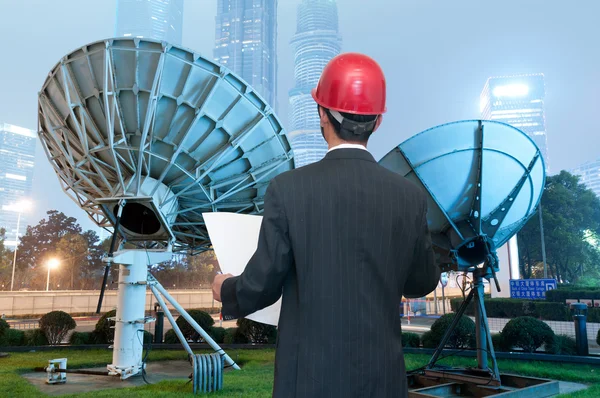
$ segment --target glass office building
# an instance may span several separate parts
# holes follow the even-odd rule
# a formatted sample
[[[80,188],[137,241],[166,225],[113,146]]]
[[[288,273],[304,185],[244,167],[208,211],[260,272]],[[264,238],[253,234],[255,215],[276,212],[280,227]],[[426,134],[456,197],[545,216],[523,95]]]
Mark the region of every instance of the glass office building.
[[[133,37],[154,39],[164,41],[176,45],[182,45],[183,5],[183,0],[117,0],[116,37]]]
[[[214,56],[215,61],[225,66],[246,81],[273,109],[277,109],[276,93],[277,89],[277,0],[217,0],[217,9]]]
[[[572,174],[580,176],[580,182],[586,185],[587,188],[593,191],[600,199],[600,157],[599,159],[585,163],[573,170],[572,169]]]
[[[22,206],[25,202],[30,200],[32,192],[36,142],[36,131],[4,123],[0,123],[0,228],[5,228],[5,245],[15,247],[17,240],[17,232],[19,237],[25,233],[27,224],[27,213],[23,211]]]
[[[298,7],[297,16],[297,30],[291,42],[294,49],[295,65],[295,86],[289,93],[290,110],[288,136],[294,149],[296,168],[321,160],[327,152],[327,145],[321,133],[317,106],[311,95],[311,90],[316,87],[323,69],[330,60],[341,52],[342,41],[339,35],[337,5],[334,0],[303,0]]]
[[[549,167],[544,105],[545,91],[544,78],[543,74],[534,74],[530,75],[520,75],[500,77],[489,77],[480,96],[480,108],[483,119],[500,121],[509,124],[523,131],[533,140],[540,150],[544,159],[547,172]]]

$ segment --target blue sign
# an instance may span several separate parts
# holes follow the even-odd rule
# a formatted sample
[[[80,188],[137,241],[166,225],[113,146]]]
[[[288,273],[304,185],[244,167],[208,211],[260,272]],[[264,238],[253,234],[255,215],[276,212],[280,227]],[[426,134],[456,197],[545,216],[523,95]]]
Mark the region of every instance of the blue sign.
[[[527,299],[546,299],[545,291],[556,289],[557,287],[557,283],[555,279],[521,279],[517,280],[510,280],[510,298]]]

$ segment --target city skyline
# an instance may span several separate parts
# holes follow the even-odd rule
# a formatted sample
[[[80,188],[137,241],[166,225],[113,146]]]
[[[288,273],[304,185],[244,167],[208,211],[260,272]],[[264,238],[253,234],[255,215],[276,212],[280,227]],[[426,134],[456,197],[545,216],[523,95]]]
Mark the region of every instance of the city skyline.
[[[580,182],[584,184],[587,188],[591,190],[600,198],[600,156],[598,159],[586,162],[575,168],[571,170],[571,173],[580,177]]]
[[[115,35],[118,37],[128,37],[147,38],[164,41],[177,45],[182,45],[183,4],[183,0],[117,0],[116,9],[116,14]]]
[[[217,14],[215,18],[215,44],[213,54],[213,59],[231,70],[251,85],[254,90],[260,94],[273,109],[277,110],[277,0],[217,0]]]
[[[15,247],[20,236],[25,233],[29,219],[27,208],[31,200],[37,135],[35,131],[6,123],[0,123],[0,228],[5,228],[5,245]]]
[[[297,30],[290,43],[294,50],[294,67],[295,87],[289,91],[290,108],[289,112],[288,135],[294,152],[296,168],[321,160],[327,152],[328,146],[321,132],[319,115],[317,111],[317,105],[311,95],[312,89],[316,87],[323,69],[331,59],[340,53],[342,43],[339,31],[337,3],[332,0],[303,0],[297,10]]]
[[[486,81],[480,97],[480,107],[482,118],[506,123],[521,130],[529,136],[540,150],[548,173],[550,161],[548,155],[548,147],[546,129],[544,101],[546,92],[543,73],[538,74],[491,77]]]

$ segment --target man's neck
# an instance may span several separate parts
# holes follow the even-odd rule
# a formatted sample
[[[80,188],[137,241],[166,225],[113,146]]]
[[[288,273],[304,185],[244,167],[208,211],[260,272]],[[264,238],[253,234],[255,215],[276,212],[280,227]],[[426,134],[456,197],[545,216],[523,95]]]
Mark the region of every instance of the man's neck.
[[[367,151],[367,149],[365,145],[364,144],[354,143],[345,142],[336,146],[332,146],[328,149],[328,153],[334,150],[341,149],[355,149]]]
[[[345,146],[360,146],[366,148],[366,144],[365,143],[357,142],[353,142],[341,140],[335,140],[332,142],[328,143],[328,149],[330,150],[337,147],[344,145]]]

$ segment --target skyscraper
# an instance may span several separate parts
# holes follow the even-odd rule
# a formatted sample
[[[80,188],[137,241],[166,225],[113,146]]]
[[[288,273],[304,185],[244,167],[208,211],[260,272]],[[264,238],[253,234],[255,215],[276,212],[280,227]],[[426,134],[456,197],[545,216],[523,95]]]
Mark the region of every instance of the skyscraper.
[[[530,75],[520,75],[500,77],[489,77],[480,96],[480,110],[484,119],[500,121],[511,125],[525,132],[535,143],[541,151],[547,172],[549,168],[549,159],[548,159],[544,104],[545,92],[544,78],[543,74],[534,74]]]
[[[487,80],[480,97],[480,109],[482,118],[503,122],[519,129],[528,135],[534,142],[539,149],[545,162],[546,171],[548,171],[547,143],[546,138],[544,104],[545,91],[543,74],[534,74],[532,75],[519,75],[499,77],[491,77]],[[504,245],[497,249],[500,263],[500,271],[497,276],[501,286],[505,286],[501,291],[497,291],[494,284],[491,289],[492,297],[510,297],[510,292],[507,287],[510,279],[520,279],[519,264],[519,251],[517,234]]]
[[[573,170],[572,169],[572,174],[580,176],[580,182],[586,185],[587,188],[593,191],[600,199],[600,158],[594,161],[590,161],[585,163]]]
[[[290,110],[289,137],[294,151],[296,168],[318,161],[323,158],[327,151],[327,145],[321,133],[317,106],[311,95],[311,90],[316,87],[320,76],[325,66],[330,60],[341,52],[341,38],[339,34],[337,6],[335,0],[302,0],[297,12],[297,31],[291,42],[295,52],[295,87],[289,92]]]
[[[276,97],[277,83],[277,0],[217,0],[216,32],[215,37],[214,60],[223,65],[245,80],[273,109],[277,109]]]
[[[27,229],[26,214],[19,214],[23,211],[18,208],[31,197],[34,167],[36,140],[36,131],[0,122],[0,228],[6,228],[6,246],[15,246],[17,241],[17,232],[21,237]]]
[[[182,41],[183,9],[183,0],[117,0],[116,37],[140,37],[165,41],[171,44],[181,45]]]

